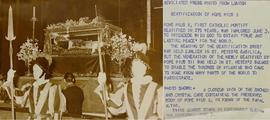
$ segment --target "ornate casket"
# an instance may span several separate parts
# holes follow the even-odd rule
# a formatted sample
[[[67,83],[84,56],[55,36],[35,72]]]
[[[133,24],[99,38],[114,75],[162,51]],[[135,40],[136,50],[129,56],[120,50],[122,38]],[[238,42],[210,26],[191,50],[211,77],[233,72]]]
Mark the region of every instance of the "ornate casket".
[[[92,20],[87,17],[81,18],[77,21],[72,20],[68,20],[64,23],[60,23],[48,25],[45,30],[45,34],[44,49],[43,51],[51,55],[53,59],[53,73],[57,75],[62,75],[66,72],[72,72],[81,76],[95,76],[99,69],[98,54],[97,49],[101,44],[99,44],[102,40],[102,46],[106,46],[112,35],[122,31],[121,28],[108,23],[100,17],[97,17]],[[106,47],[103,47],[102,52],[103,56],[105,53]],[[107,60],[104,60],[105,65]]]
[[[100,113],[104,114],[104,107],[98,95],[94,91],[98,84],[96,80],[97,73],[99,72],[99,59],[98,48],[101,44],[102,41],[102,46],[101,53],[103,57],[103,66],[106,73],[111,73],[106,70],[113,68],[107,62],[110,61],[110,57],[107,57],[106,52],[106,44],[109,44],[110,39],[113,35],[122,31],[122,29],[118,27],[111,24],[107,23],[101,17],[97,17],[92,20],[86,17],[84,18],[80,18],[78,21],[68,20],[64,23],[59,23],[46,26],[48,27],[44,30],[45,32],[45,36],[44,47],[43,51],[47,53],[52,56],[52,68],[53,76],[52,80],[56,80],[58,82],[63,79],[63,75],[67,72],[71,72],[75,75],[77,80],[76,85],[80,87],[84,91],[83,113],[91,113],[91,115],[95,115],[95,113]],[[107,67],[110,66],[110,68]]]

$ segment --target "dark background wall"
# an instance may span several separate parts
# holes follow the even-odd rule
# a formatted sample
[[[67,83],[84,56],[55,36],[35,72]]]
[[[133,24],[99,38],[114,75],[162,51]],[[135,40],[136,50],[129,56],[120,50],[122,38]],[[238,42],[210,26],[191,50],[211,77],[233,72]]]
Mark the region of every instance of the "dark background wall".
[[[18,61],[16,54],[19,50],[19,46],[26,41],[26,38],[32,36],[32,24],[31,19],[33,6],[36,6],[36,16],[38,20],[36,23],[36,33],[35,37],[39,40],[39,44],[41,49],[43,48],[44,33],[43,29],[45,29],[48,24],[52,24],[60,22],[64,22],[68,19],[78,20],[81,17],[86,17],[95,18],[95,3],[98,9],[99,15],[103,16],[109,22],[122,28],[124,33],[129,35],[133,37],[137,40],[141,42],[146,42],[146,0],[0,0],[0,67],[1,73],[6,73],[9,68],[9,59],[8,50],[9,44],[5,37],[7,35],[8,9],[11,4],[13,9],[13,13],[14,27],[16,39],[13,43],[14,53],[14,67],[17,71],[19,73],[23,74],[26,69],[23,61]],[[161,56],[162,50],[162,9],[156,9],[156,7],[162,6],[162,0],[152,0],[152,32],[154,33],[153,40],[155,41],[152,47],[155,52],[155,54],[160,55],[158,61],[162,62]]]

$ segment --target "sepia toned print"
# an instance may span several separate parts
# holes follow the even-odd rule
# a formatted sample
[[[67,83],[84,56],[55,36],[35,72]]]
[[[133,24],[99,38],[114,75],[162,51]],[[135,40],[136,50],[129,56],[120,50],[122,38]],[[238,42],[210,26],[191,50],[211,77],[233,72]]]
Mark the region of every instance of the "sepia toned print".
[[[163,47],[162,26],[162,20],[163,12],[161,0],[116,0],[112,1],[104,0],[31,0],[21,1],[17,0],[13,1],[0,0],[0,70],[1,87],[0,90],[0,119],[29,119],[33,120],[84,119],[152,119],[157,120],[164,119],[163,106],[163,98],[162,51]]]

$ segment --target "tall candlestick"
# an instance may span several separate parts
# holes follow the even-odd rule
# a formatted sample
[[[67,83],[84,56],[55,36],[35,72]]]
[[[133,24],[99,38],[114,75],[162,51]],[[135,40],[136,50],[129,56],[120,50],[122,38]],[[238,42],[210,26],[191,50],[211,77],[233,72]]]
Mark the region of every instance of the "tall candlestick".
[[[35,18],[35,5],[33,8],[33,18]]]
[[[8,26],[8,32],[6,38],[9,42],[9,49],[10,65],[10,69],[13,69],[13,52],[12,41],[16,39],[15,35],[14,37],[13,21],[12,8],[10,5],[9,9]],[[14,120],[15,118],[14,100],[14,96],[13,98],[14,95],[13,80],[11,82],[11,103],[12,119]]]
[[[96,18],[98,16],[96,4],[95,5],[95,10]]]
[[[37,7],[33,6],[33,13],[32,22],[33,26],[31,27],[33,27],[32,34],[32,39],[34,42],[38,42],[35,40],[35,23],[37,20],[36,15],[35,17],[36,12],[35,14],[36,10],[34,9]]]

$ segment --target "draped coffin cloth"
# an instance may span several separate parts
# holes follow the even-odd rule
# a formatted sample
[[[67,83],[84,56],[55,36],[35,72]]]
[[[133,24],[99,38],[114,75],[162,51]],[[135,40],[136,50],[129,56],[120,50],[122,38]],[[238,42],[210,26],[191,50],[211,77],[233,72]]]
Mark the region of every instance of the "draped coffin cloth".
[[[83,113],[92,113],[97,114],[104,115],[105,111],[104,110],[104,106],[101,101],[100,97],[95,93],[94,92],[95,89],[98,85],[97,77],[77,77],[76,80],[77,80],[75,84],[83,90],[84,98],[83,107],[82,109]],[[34,82],[33,77],[27,77],[23,76],[21,77],[20,77],[17,84],[19,88],[23,85],[29,82]],[[62,77],[54,77],[50,80],[54,83],[60,83],[60,81],[64,78]],[[116,86],[119,82],[120,79],[118,78],[112,78],[113,82],[113,85]]]
[[[61,56],[53,57],[53,62],[52,69],[54,74],[62,74],[62,75],[66,73],[66,72],[77,73],[85,74],[88,73],[93,73],[97,74],[99,71],[99,60],[98,55],[93,55],[89,56]],[[104,62],[105,64],[105,61]]]
[[[52,72],[53,76],[62,76],[67,72],[76,73],[80,75],[78,76],[88,76],[97,77],[98,74],[100,70],[99,59],[98,55],[88,55],[83,56],[62,56],[52,57],[53,61],[51,67]],[[119,74],[119,67],[115,62],[111,61],[111,60],[110,56],[106,55],[102,55],[103,61],[103,66],[104,72],[106,72],[108,74]],[[127,69],[128,68],[127,65],[125,65],[121,66]],[[124,73],[130,71],[123,70]]]

